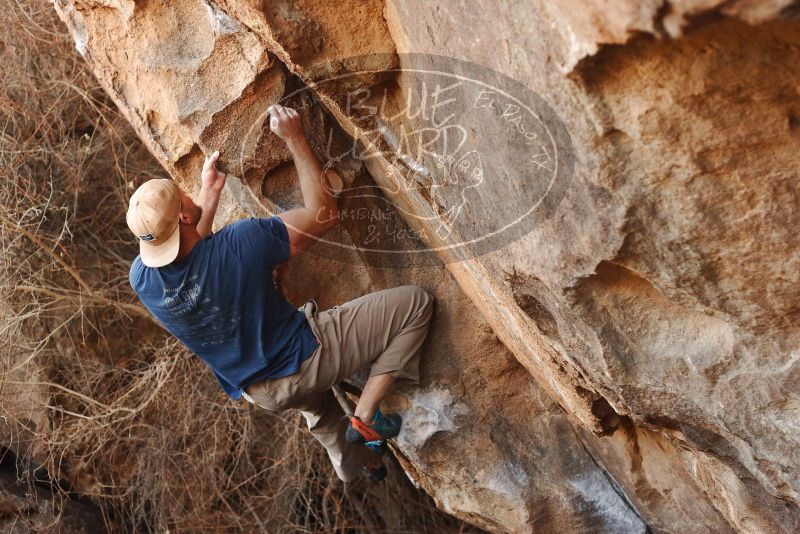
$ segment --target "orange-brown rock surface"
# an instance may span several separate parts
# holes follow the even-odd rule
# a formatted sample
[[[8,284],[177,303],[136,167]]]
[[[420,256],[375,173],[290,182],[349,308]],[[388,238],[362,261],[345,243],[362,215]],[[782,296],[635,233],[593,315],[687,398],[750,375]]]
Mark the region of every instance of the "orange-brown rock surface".
[[[573,2],[483,3],[397,1],[287,2],[177,0],[169,2],[55,0],[56,8],[97,77],[165,168],[187,189],[194,190],[203,154],[219,148],[231,177],[218,222],[276,212],[300,201],[289,153],[264,127],[265,107],[279,100],[302,109],[306,129],[320,158],[336,171],[343,221],[332,238],[279,273],[284,292],[298,303],[310,296],[329,306],[371,290],[407,283],[421,284],[437,296],[436,320],[426,352],[422,388],[400,391],[391,401],[407,418],[396,450],[409,476],[449,512],[494,531],[625,532],[792,532],[800,528],[800,396],[798,199],[797,172],[800,162],[800,24],[793,19],[798,7],[787,1]]]

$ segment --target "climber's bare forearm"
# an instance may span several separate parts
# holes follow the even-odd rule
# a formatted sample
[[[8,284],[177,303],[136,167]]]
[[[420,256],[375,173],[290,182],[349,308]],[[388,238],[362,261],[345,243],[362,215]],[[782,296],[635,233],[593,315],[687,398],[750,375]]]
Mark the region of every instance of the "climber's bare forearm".
[[[198,196],[197,204],[202,210],[201,218],[197,226],[198,234],[202,237],[206,237],[212,233],[212,229],[213,223],[219,202],[220,192],[209,191],[202,189]]]
[[[279,217],[286,223],[290,239],[290,255],[295,256],[313,244],[316,238],[321,236],[335,226],[338,221],[338,210],[335,198],[319,161],[304,136],[286,141],[293,156],[297,170],[304,206],[281,213]]]
[[[313,211],[318,221],[330,221],[332,227],[338,219],[338,210],[336,200],[320,163],[303,134],[287,141],[287,146],[292,154],[298,174],[301,191],[305,208]]]
[[[217,170],[216,163],[220,155],[220,151],[216,151],[212,154],[208,155],[205,159],[201,174],[201,187],[196,203],[202,210],[201,216],[196,228],[199,235],[204,238],[212,233],[212,227],[219,202],[220,196],[226,182],[226,174]]]
[[[285,211],[278,216],[285,222],[289,234],[290,254],[293,256],[309,247],[319,237],[335,226],[338,221],[338,211],[335,197],[320,163],[306,139],[300,115],[295,109],[275,104],[268,109],[270,116],[270,127],[273,132],[285,141],[292,155],[298,174],[298,178],[303,200],[303,207]]]

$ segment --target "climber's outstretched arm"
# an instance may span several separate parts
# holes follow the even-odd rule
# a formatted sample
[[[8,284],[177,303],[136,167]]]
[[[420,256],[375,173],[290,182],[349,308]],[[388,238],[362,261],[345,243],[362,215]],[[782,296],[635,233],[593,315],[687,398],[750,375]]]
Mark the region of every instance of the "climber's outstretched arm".
[[[304,206],[286,211],[278,215],[286,225],[289,233],[291,256],[295,255],[309,247],[319,237],[335,226],[338,221],[338,211],[336,199],[319,161],[308,143],[304,133],[299,113],[294,109],[276,104],[269,108],[271,130],[285,141],[293,157],[297,169]]]
[[[220,155],[219,150],[206,157],[201,174],[201,188],[197,200],[197,204],[202,210],[200,219],[197,225],[197,231],[200,237],[206,237],[212,233],[212,226],[219,202],[220,196],[226,182],[226,174],[217,170],[216,163]]]

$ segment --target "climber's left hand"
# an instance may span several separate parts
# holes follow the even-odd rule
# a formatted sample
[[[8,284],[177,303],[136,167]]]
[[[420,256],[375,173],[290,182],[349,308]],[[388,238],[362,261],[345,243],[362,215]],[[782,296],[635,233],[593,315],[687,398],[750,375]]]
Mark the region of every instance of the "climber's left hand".
[[[219,171],[216,167],[216,163],[220,155],[219,151],[214,151],[210,156],[206,157],[201,174],[201,190],[202,190],[208,193],[219,195],[224,187],[226,180],[226,174]]]

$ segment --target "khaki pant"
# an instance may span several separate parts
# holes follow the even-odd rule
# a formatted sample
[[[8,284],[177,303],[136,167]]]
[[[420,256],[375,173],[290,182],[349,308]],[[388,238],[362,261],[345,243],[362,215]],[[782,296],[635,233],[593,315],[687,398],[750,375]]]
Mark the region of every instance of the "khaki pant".
[[[313,354],[303,362],[297,373],[286,377],[260,382],[247,387],[244,395],[247,400],[271,412],[277,412],[291,408],[301,410],[314,437],[325,447],[340,480],[349,481],[360,475],[367,449],[363,446],[345,441],[346,424],[342,419],[345,414],[331,390],[332,386],[354,374],[359,369],[371,364],[370,376],[388,373],[401,383],[419,384],[419,357],[431,317],[433,297],[417,286],[403,286],[369,294],[322,312],[317,312],[315,301],[308,301],[302,308],[320,345]]]

